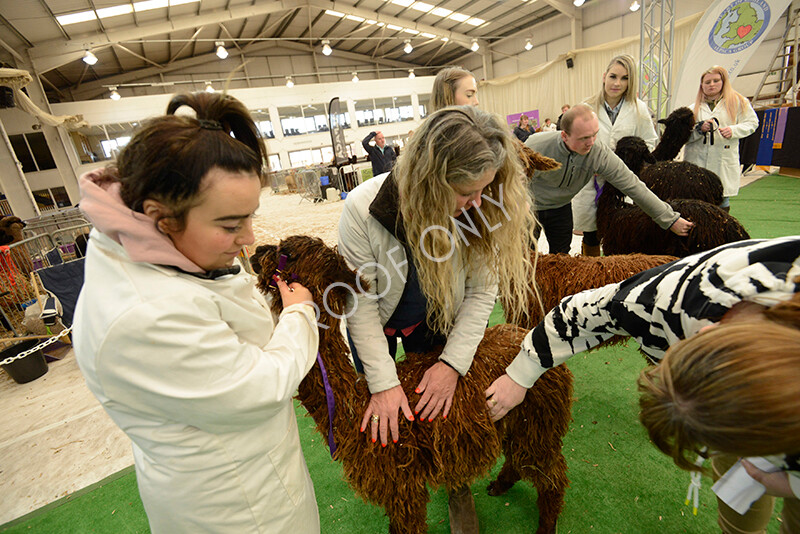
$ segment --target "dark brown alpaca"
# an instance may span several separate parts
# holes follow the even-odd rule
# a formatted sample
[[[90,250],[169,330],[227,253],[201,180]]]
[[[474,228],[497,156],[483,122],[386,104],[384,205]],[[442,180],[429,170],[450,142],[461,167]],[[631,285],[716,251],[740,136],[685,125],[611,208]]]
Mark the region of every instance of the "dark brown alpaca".
[[[634,254],[597,257],[575,256],[560,253],[539,255],[536,267],[536,281],[541,299],[541,307],[534,299],[525,306],[527,312],[514,323],[525,329],[533,329],[543,318],[542,309],[546,313],[556,306],[563,298],[587,290],[622,281],[644,270],[676,260],[674,256]],[[500,297],[504,309],[513,309],[507,298]]]
[[[670,231],[662,229],[646,214],[637,206],[625,203],[623,194],[609,183],[606,183],[598,201],[597,218],[598,238],[599,236],[605,254],[627,254],[631,253],[662,254],[685,257],[695,253],[712,249],[723,244],[748,239],[749,235],[743,226],[732,216],[719,207],[700,200],[690,199],[673,199],[668,201],[669,205],[684,218],[696,224],[686,237],[678,236]]]
[[[335,399],[333,434],[337,448],[335,458],[342,462],[344,475],[351,487],[364,499],[383,507],[390,520],[390,533],[427,533],[428,487],[452,490],[468,485],[488,473],[502,452],[507,459],[497,480],[490,485],[489,494],[500,495],[521,479],[531,482],[538,490],[539,534],[554,533],[568,483],[562,441],[571,419],[572,375],[566,367],[560,366],[545,374],[527,394],[523,403],[496,424],[492,423],[486,410],[485,391],[517,354],[526,331],[510,324],[487,329],[467,376],[458,381],[452,409],[446,420],[438,418],[432,422],[408,421],[400,417],[400,440],[384,448],[372,443],[368,435],[360,432],[359,425],[370,398],[366,380],[358,377],[349,359],[349,348],[339,329],[339,317],[345,314],[347,297],[356,287],[356,275],[337,252],[315,237],[295,236],[281,241],[280,245],[259,247],[253,259],[254,267],[259,273],[259,289],[272,295],[273,312],[280,312],[281,301],[270,281],[280,262],[284,278],[292,278],[309,288],[320,311],[320,352]],[[316,364],[300,385],[298,397],[315,421],[320,434],[328,439],[329,419],[322,373]],[[406,354],[406,360],[398,364],[397,373],[412,406],[420,396],[413,392],[426,370],[437,361],[438,351],[425,354]]]

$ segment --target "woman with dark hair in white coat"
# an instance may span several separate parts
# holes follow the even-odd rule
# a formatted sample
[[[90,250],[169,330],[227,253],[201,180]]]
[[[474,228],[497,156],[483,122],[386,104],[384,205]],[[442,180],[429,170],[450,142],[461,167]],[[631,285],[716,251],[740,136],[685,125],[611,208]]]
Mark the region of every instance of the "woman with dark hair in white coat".
[[[702,74],[700,85],[694,106],[695,119],[698,123],[685,147],[684,160],[713,171],[720,177],[723,185],[723,200],[720,206],[728,212],[730,208],[729,198],[738,194],[741,172],[739,157],[739,139],[749,136],[758,128],[758,119],[748,99],[733,89],[727,72],[723,67],[713,66]]]
[[[630,55],[619,55],[612,59],[603,76],[603,88],[598,94],[584,102],[595,110],[599,120],[599,130],[597,139],[614,149],[618,140],[626,136],[637,136],[643,139],[651,151],[659,141],[647,105],[636,97],[637,80],[636,75],[637,69],[635,61]],[[585,186],[572,200],[573,220],[574,231],[583,233],[582,253],[588,256],[600,256],[600,244],[597,236],[596,215],[597,206],[596,201],[605,182],[602,178],[597,177]]]
[[[246,106],[229,95],[201,92],[173,97],[165,115],[145,121],[120,154],[115,165],[86,174],[80,178],[81,208],[94,225],[86,256],[85,281],[77,305],[74,323],[75,356],[88,386],[111,418],[131,439],[138,487],[152,533],[267,533],[320,534],[319,517],[312,483],[303,457],[292,397],[302,379],[315,362],[318,346],[318,330],[309,290],[274,276],[285,310],[275,318],[256,286],[256,277],[242,270],[237,258],[244,247],[253,244],[252,218],[259,205],[266,151]]]

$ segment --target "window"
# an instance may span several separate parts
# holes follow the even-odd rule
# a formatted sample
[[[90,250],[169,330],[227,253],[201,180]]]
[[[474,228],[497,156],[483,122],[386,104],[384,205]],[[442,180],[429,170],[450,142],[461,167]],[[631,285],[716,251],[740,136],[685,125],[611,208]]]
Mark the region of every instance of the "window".
[[[420,118],[424,118],[427,116],[428,110],[430,103],[430,94],[424,95],[419,95],[419,112]]]
[[[44,134],[40,132],[35,132],[31,133],[8,136],[15,154],[22,167],[24,173],[33,172],[57,168],[46,141]]]
[[[71,202],[64,187],[55,187],[55,188],[32,191],[33,196],[40,211],[53,211],[60,208],[64,208],[72,206]]]
[[[274,172],[282,169],[281,162],[280,158],[278,154],[268,154],[268,160],[270,171]]]
[[[257,125],[261,134],[265,138],[275,138],[273,127],[271,121],[265,120],[267,121],[258,121]]]
[[[290,164],[291,167],[300,167],[308,165],[312,163],[311,150],[301,150],[297,151],[289,152]]]

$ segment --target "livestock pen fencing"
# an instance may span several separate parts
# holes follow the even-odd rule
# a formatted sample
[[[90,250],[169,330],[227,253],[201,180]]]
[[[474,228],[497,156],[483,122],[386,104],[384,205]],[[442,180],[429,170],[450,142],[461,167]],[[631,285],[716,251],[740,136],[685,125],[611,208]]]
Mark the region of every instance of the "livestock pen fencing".
[[[61,212],[27,220],[23,231],[24,239],[9,245],[0,246],[0,328],[0,338],[8,338],[32,333],[26,323],[26,309],[37,303],[36,309],[31,311],[38,312],[41,283],[36,278],[36,272],[42,269],[72,261],[84,257],[88,235],[92,226],[76,209],[68,213]],[[28,312],[28,317],[39,314]]]

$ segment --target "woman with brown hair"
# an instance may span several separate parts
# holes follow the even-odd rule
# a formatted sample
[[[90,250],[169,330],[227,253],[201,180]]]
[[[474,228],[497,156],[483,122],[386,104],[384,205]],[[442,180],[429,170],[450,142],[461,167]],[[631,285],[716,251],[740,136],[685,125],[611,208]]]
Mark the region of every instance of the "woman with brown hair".
[[[475,78],[470,71],[458,66],[444,68],[438,73],[434,81],[431,94],[430,111],[431,113],[448,106],[459,105],[470,105],[477,106],[479,102],[477,95],[478,90]]]
[[[718,499],[719,523],[724,532],[764,532],[771,515],[775,496],[784,498],[781,534],[800,532],[800,384],[800,294],[792,299],[760,312],[744,313],[677,344],[670,348],[660,365],[643,372],[639,380],[641,420],[654,444],[681,468],[695,471],[701,469],[693,462],[696,455],[712,455],[712,477],[716,480],[734,465],[738,457],[764,457],[778,469],[773,472],[762,471],[747,460],[742,460],[745,470],[766,488],[767,496],[757,500],[743,516]]]
[[[285,532],[318,534],[319,522],[313,486],[301,451],[292,395],[315,361],[319,334],[309,291],[300,285],[275,278],[285,308],[277,324],[255,284],[255,277],[241,270],[237,258],[244,247],[254,242],[252,223],[263,183],[264,149],[253,120],[241,102],[227,95],[201,93],[174,97],[166,115],[146,121],[119,155],[117,165],[81,176],[81,208],[94,225],[86,257],[85,278],[74,319],[74,352],[88,386],[110,416],[131,439],[140,495],[153,533],[200,532]]]

